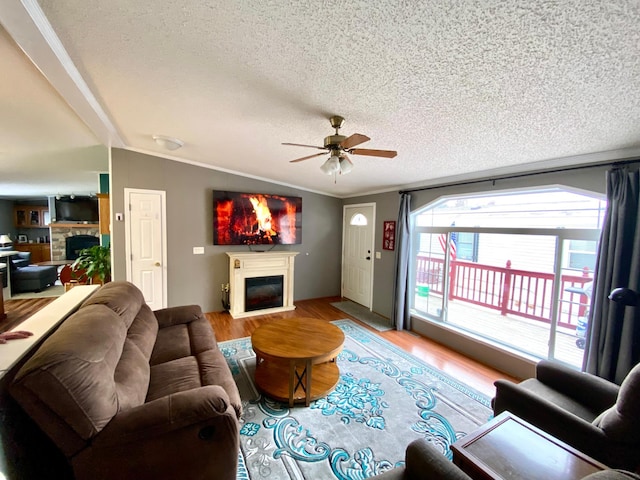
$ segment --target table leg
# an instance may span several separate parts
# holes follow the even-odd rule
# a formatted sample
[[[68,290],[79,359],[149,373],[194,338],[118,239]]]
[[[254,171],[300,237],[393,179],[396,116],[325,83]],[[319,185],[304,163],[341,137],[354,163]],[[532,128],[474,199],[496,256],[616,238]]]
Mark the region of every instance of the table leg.
[[[305,368],[306,378],[306,391],[305,404],[308,408],[310,404],[311,392],[311,388],[312,368],[312,364],[310,360],[307,360]]]
[[[289,378],[289,407],[292,408],[294,404],[294,395],[296,387],[295,388],[296,368],[296,362],[292,360],[289,364],[289,371],[290,369]]]
[[[308,359],[304,365],[302,370],[298,375],[297,364],[294,360],[290,362],[289,382],[289,406],[293,408],[295,393],[299,387],[305,392],[305,405],[310,406],[311,391],[312,362]]]

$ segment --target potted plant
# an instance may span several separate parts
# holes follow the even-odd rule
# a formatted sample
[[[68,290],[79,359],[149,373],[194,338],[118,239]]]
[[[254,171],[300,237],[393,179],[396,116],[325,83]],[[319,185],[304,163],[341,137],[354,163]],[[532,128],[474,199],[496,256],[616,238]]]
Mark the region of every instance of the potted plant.
[[[79,269],[85,271],[87,276],[93,284],[99,283],[103,284],[110,281],[111,277],[111,270],[110,247],[107,246],[95,245],[80,251],[78,257],[74,262],[72,266],[74,270]]]

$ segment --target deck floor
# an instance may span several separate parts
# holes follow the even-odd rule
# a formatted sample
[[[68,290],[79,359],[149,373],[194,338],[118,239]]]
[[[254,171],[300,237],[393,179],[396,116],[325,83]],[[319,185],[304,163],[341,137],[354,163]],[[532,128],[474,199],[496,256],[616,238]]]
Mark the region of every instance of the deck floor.
[[[574,331],[559,327],[556,332],[555,348],[552,357],[549,353],[550,325],[542,322],[509,315],[503,317],[498,311],[457,300],[449,302],[447,324],[466,330],[512,348],[540,358],[552,358],[578,368],[582,367],[584,351],[576,346],[576,336]],[[441,307],[442,297],[436,294],[432,294],[428,297],[415,296],[415,302],[416,310],[436,315]]]

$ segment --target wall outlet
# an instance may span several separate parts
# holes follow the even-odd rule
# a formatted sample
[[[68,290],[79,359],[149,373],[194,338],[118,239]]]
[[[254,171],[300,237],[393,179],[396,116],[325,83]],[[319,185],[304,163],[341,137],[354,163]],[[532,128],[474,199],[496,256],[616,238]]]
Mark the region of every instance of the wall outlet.
[[[193,254],[204,254],[204,247],[193,247]]]

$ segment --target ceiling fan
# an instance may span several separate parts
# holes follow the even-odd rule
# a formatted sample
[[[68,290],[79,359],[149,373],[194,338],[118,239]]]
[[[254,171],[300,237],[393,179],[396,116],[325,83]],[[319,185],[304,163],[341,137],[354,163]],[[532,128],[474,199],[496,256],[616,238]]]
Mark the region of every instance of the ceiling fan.
[[[311,145],[292,143],[282,143],[282,145],[299,146],[319,149],[324,150],[323,152],[291,160],[290,163],[300,162],[308,159],[324,155],[330,151],[330,158],[320,167],[323,172],[328,175],[339,173],[346,174],[352,170],[353,164],[346,154],[349,154],[393,158],[397,155],[397,151],[371,149],[353,148],[371,139],[365,135],[356,133],[348,137],[339,134],[339,130],[342,126],[344,122],[344,118],[340,116],[332,116],[329,120],[332,126],[335,130],[335,134],[325,137],[323,147]]]

